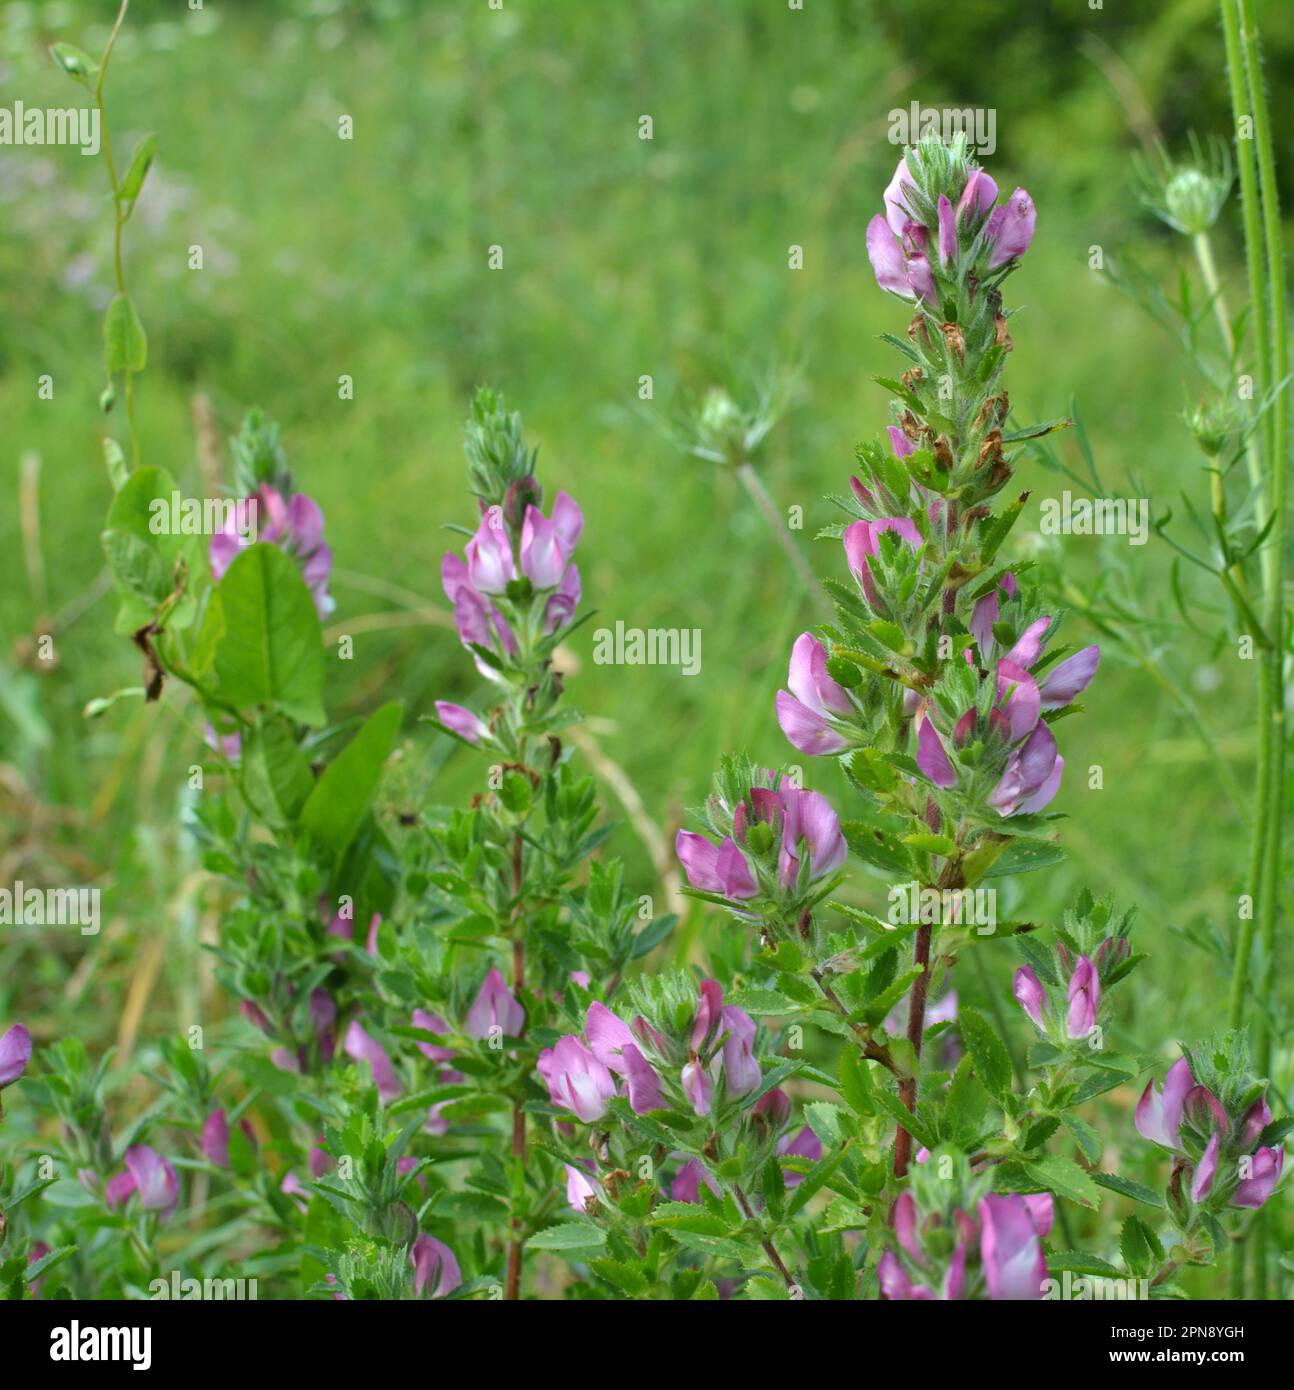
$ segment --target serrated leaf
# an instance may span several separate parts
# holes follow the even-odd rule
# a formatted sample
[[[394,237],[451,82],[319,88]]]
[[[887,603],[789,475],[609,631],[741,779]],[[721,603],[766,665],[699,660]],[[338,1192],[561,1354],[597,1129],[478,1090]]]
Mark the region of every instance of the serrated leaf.
[[[605,1231],[589,1222],[562,1222],[534,1234],[526,1242],[526,1249],[560,1252],[582,1251],[601,1248],[606,1244],[607,1236]]]
[[[1164,1208],[1164,1200],[1162,1196],[1144,1185],[1116,1174],[1094,1171],[1090,1175],[1093,1182],[1098,1186],[1119,1194],[1145,1205],[1157,1208]]]
[[[1027,1162],[1022,1166],[1029,1177],[1057,1195],[1092,1208],[1099,1207],[1100,1195],[1092,1176],[1073,1160],[1057,1154],[1047,1154],[1038,1159]]]
[[[1005,1046],[992,1027],[975,1010],[963,1009],[958,1016],[958,1029],[971,1055],[981,1082],[992,1095],[1001,1096],[1009,1091],[1011,1083],[1011,1067],[1010,1058]]]

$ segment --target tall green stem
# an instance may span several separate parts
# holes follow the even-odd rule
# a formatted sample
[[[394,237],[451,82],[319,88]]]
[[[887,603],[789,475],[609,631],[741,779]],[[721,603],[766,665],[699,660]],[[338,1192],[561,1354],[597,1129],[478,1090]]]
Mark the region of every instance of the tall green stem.
[[[1230,1021],[1236,1027],[1243,1021],[1255,924],[1262,949],[1256,1025],[1258,1071],[1269,1071],[1271,1058],[1270,1027],[1282,837],[1285,726],[1283,680],[1284,619],[1282,594],[1289,408],[1284,394],[1289,365],[1285,270],[1271,128],[1263,82],[1252,0],[1221,0],[1237,148],[1261,402],[1267,506],[1260,508],[1258,521],[1270,527],[1261,558],[1264,627],[1268,641],[1258,656],[1258,752],[1256,815],[1250,866],[1251,917],[1240,924],[1232,983]],[[1266,1222],[1260,1219],[1254,1225],[1253,1280],[1258,1296],[1266,1295],[1267,1275]],[[1244,1292],[1244,1271],[1238,1260],[1233,1269],[1233,1292]]]

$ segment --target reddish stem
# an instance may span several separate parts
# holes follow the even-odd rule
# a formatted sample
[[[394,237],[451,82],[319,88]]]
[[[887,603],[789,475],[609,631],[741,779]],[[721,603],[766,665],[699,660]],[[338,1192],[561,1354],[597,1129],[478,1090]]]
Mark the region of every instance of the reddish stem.
[[[915,964],[921,968],[921,973],[914,982],[910,995],[907,1036],[917,1062],[920,1058],[924,1029],[929,977],[929,965],[932,936],[932,925],[923,923],[918,929],[915,941]],[[900,1127],[895,1138],[894,1170],[896,1177],[906,1176],[911,1158],[912,1137],[906,1128]],[[900,1099],[910,1113],[915,1113],[917,1089],[917,1077],[901,1079],[899,1086]]]

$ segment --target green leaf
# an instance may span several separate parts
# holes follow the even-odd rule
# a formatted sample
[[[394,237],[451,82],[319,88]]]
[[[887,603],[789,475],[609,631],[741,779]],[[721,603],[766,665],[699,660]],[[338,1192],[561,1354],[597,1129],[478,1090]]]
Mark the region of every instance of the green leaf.
[[[975,1010],[965,1009],[959,1014],[958,1028],[974,1062],[979,1079],[990,1093],[999,1097],[1009,1091],[1011,1083],[1011,1065],[1008,1052],[993,1028]]]
[[[1135,1216],[1129,1216],[1122,1227],[1120,1245],[1123,1258],[1130,1272],[1139,1276],[1146,1276],[1163,1261],[1164,1255],[1162,1244],[1151,1230]]]
[[[315,783],[309,765],[285,721],[280,716],[266,715],[255,725],[243,741],[241,765],[243,782],[249,801],[272,824],[282,825],[295,823]]]
[[[377,790],[384,765],[390,754],[401,720],[403,708],[399,702],[389,702],[373,714],[351,741],[325,770],[311,792],[301,816],[303,827],[322,845],[338,854],[344,851],[356,832]]]
[[[195,657],[195,670],[204,675],[203,660],[209,661],[217,692],[225,702],[241,710],[272,706],[298,722],[319,726],[325,722],[321,700],[325,664],[320,627],[314,601],[292,557],[272,544],[258,543],[239,553],[211,595],[199,640],[200,657]]]
[[[1095,1209],[1100,1203],[1100,1194],[1092,1176],[1072,1159],[1056,1154],[1048,1154],[1034,1161],[1026,1162],[1023,1166],[1027,1175],[1041,1186],[1063,1197]]]
[[[117,293],[112,300],[104,318],[104,358],[105,368],[109,375],[120,372],[138,373],[143,371],[147,362],[147,338],[133,301],[126,295]]]
[[[1058,864],[1066,858],[1066,852],[1058,845],[1048,841],[1019,838],[1013,840],[993,864],[984,871],[983,878],[999,877],[1036,871]]]
[[[155,617],[158,609],[192,573],[200,561],[195,537],[170,531],[169,517],[176,486],[170,474],[159,467],[140,468],[124,479],[110,506],[101,540],[117,590],[122,599],[126,622],[118,621],[118,631],[132,631]],[[167,625],[181,629],[193,621],[197,605],[187,591],[167,616]],[[168,527],[161,529],[158,518],[165,515]]]
[[[1103,1148],[1103,1143],[1099,1134],[1092,1125],[1071,1113],[1062,1117],[1065,1126],[1076,1140],[1089,1162],[1094,1163],[1099,1161]]]
[[[1164,1208],[1164,1198],[1148,1187],[1119,1175],[1095,1171],[1089,1175],[1095,1184],[1145,1205],[1157,1208]]]
[[[1084,1252],[1066,1251],[1048,1253],[1047,1259],[1048,1271],[1053,1274],[1067,1270],[1071,1273],[1093,1277],[1114,1278],[1124,1278],[1123,1274],[1117,1267],[1098,1257]]]
[[[101,65],[82,49],[70,43],[60,42],[51,46],[49,52],[56,63],[65,73],[82,82],[96,74]]]
[[[804,1209],[813,1196],[827,1184],[840,1166],[852,1146],[847,1140],[830,1158],[816,1164],[795,1188],[787,1209],[788,1220]]]
[[[606,1244],[607,1236],[605,1231],[589,1222],[572,1222],[560,1222],[533,1235],[526,1242],[527,1249],[570,1253],[602,1248]]]
[[[117,200],[127,205],[127,215],[132,211],[154,159],[157,143],[157,135],[150,133],[142,138],[134,149],[129,167],[119,186],[116,196]]]
[[[869,1064],[863,1060],[853,1048],[846,1048],[841,1050],[838,1089],[845,1102],[860,1116],[869,1116],[875,1113],[872,1097],[872,1089]]]

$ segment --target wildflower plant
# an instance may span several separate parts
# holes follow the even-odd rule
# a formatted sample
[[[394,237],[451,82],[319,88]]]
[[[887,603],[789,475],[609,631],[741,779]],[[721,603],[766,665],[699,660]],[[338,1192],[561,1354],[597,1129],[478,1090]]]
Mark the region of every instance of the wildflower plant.
[[[979,920],[976,895],[987,884],[1058,863],[1064,727],[1099,674],[1100,648],[1062,634],[1065,617],[1006,545],[1026,500],[1020,465],[1034,441],[1070,422],[1017,425],[1004,378],[1013,343],[1010,285],[1034,241],[1038,212],[1023,188],[1005,196],[959,136],[906,148],[859,245],[907,324],[885,340],[902,357],[888,425],[857,447],[857,471],[835,501],[830,620],[796,637],[771,714],[793,751],[783,768],[728,754],[675,846],[692,898],[727,914],[707,963],[650,968],[676,926],[604,851],[613,828],[572,752],[567,645],[583,622],[585,517],[496,390],[477,391],[463,432],[468,496],[439,573],[473,695],[439,700],[414,730],[397,698],[353,719],[329,711],[336,600],[328,518],[274,422],[253,409],[232,442],[229,522],[204,539],[151,525],[178,483],[143,457],[133,418],[133,378],[145,368],[144,332],[121,273],[106,325],[107,371],[125,382],[130,446],[105,449],[112,494],[102,541],[116,596],[115,629],[138,648],[147,703],[166,702],[187,721],[196,752],[186,818],[220,911],[210,959],[224,1005],[159,1042],[144,1105],[133,1109],[76,1037],[37,1047],[22,1022],[0,1030],[0,1137],[18,1105],[35,1118],[0,1167],[0,1284],[13,1296],[150,1297],[174,1267],[228,1259],[294,1297],[348,1300],[567,1299],[1031,1300],[1055,1296],[1057,1275],[1137,1281],[1153,1297],[1180,1296],[1183,1271],[1212,1263],[1231,1243],[1238,1217],[1278,1198],[1289,1126],[1241,1028],[1186,1042],[1165,1072],[1123,1042],[1118,1003],[1140,964],[1132,912],[1084,889],[1059,922]],[[1106,1144],[1084,1107],[1150,1074],[1128,1125],[1164,1162],[1163,1192],[1101,1167]],[[446,739],[478,772],[466,805],[392,795],[392,774],[422,739]],[[712,396],[694,452],[744,471],[777,412],[769,404],[749,414]],[[1015,974],[983,1014],[959,999],[960,964],[1009,943]],[[153,158],[146,140],[122,177],[108,158],[118,245]],[[63,44],[54,58],[98,103],[125,4],[99,63]],[[918,905],[884,917],[861,906],[860,864]],[[1073,1224],[1117,1201],[1122,1230],[1074,1249]],[[853,814],[804,781],[836,763]]]

